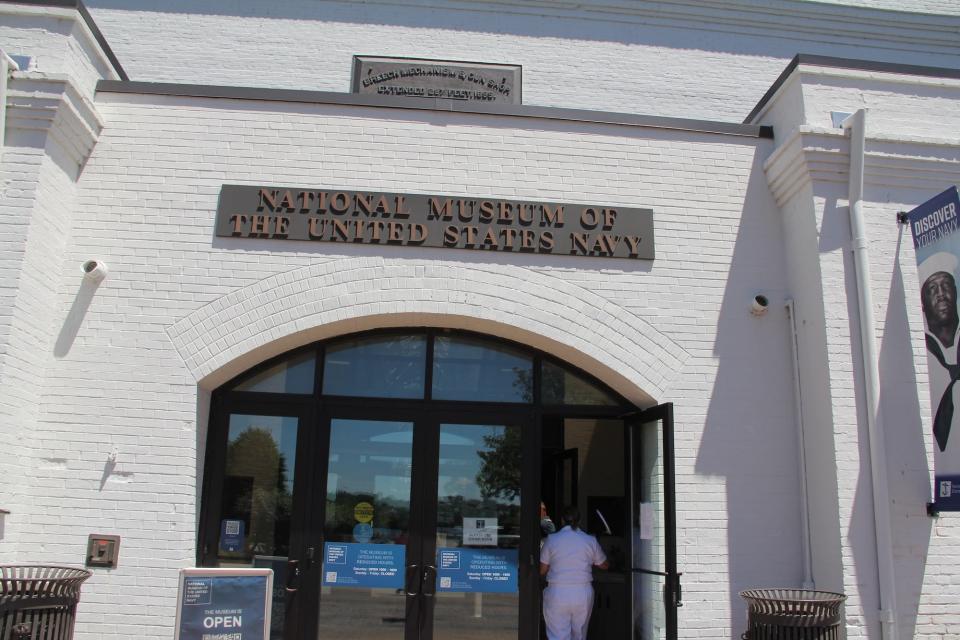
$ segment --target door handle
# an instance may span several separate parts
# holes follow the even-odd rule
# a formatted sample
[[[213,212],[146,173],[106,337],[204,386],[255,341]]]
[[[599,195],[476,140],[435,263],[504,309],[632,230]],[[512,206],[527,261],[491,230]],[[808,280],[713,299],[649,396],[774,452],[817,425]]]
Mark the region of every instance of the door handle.
[[[415,564],[411,564],[406,567],[405,576],[405,583],[404,588],[406,596],[416,596],[419,592],[419,573],[417,570],[419,565]],[[411,579],[415,579],[417,583],[415,588],[411,588]]]
[[[300,569],[298,560],[288,560],[287,565],[287,577],[285,587],[286,592],[290,593],[294,593],[298,590],[299,586]]]
[[[436,587],[436,567],[432,565],[425,565],[423,575],[423,579],[422,594],[426,597],[432,597],[435,595]]]

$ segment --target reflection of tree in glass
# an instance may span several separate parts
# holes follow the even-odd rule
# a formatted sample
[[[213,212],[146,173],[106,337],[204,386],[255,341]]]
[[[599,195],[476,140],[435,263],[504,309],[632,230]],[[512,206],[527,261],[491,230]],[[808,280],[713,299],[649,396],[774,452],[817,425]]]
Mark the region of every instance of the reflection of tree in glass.
[[[443,536],[442,545],[457,546],[462,543],[464,532],[464,518],[497,518],[497,547],[510,548],[519,545],[520,501],[520,430],[516,427],[492,426],[477,426],[470,429],[482,429],[482,447],[460,452],[445,482],[440,484],[437,505],[437,533]]]
[[[408,335],[394,338],[392,342],[387,343],[385,358],[379,358],[381,366],[387,365],[386,378],[385,382],[388,388],[402,388],[406,391],[416,393],[422,393],[423,377],[423,362],[425,346],[425,341],[423,337],[418,335]]]
[[[565,403],[566,398],[565,379],[563,370],[556,366],[552,366],[547,363],[544,363],[541,370],[541,394],[542,402],[551,404],[558,403]]]
[[[513,367],[512,370],[514,377],[512,384],[519,394],[522,401],[528,403],[533,402],[533,373],[531,368],[523,367]]]
[[[227,450],[227,487],[224,498],[225,515],[235,515],[247,521],[247,550],[251,553],[261,555],[286,555],[289,539],[289,524],[292,502],[292,497],[287,489],[288,483],[286,462],[269,430],[255,426],[246,430],[229,443]]]
[[[501,502],[491,499],[478,500],[474,499],[465,499],[461,496],[444,496],[438,501],[437,532],[446,536],[446,546],[457,546],[463,534],[462,527],[463,517],[496,517],[498,521],[498,547],[503,548],[519,546],[520,505]]]
[[[425,349],[426,341],[423,335],[401,335],[397,336],[365,338],[349,340],[329,348],[327,353],[328,375],[337,380],[337,388],[347,388],[353,385],[363,385],[369,388],[396,391],[402,396],[422,394]],[[348,365],[337,367],[337,373],[332,373],[331,364]]]
[[[373,505],[373,518],[370,523],[373,528],[372,543],[392,543],[405,544],[409,520],[409,507],[408,502],[378,496],[368,492],[354,492],[338,491],[332,501],[328,496],[326,507],[326,518],[325,533],[327,540],[337,542],[355,542],[353,535],[354,528],[358,523],[355,517],[355,508],[358,503],[365,502]]]
[[[518,497],[520,492],[521,462],[521,433],[519,427],[505,427],[482,437],[487,450],[476,452],[483,462],[476,478],[483,498],[502,498],[509,501]]]

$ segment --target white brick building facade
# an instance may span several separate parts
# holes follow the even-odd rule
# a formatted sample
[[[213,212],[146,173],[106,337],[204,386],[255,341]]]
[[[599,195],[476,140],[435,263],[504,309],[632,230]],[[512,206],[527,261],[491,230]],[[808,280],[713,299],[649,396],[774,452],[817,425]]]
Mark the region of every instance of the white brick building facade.
[[[895,216],[960,181],[960,16],[952,3],[927,1],[900,12],[882,2],[817,3],[785,0],[761,9],[756,3],[383,2],[165,3],[106,0],[83,9],[64,2],[0,2],[0,49],[32,62],[9,77],[0,176],[0,477],[0,561],[82,565],[89,533],[122,535],[119,567],[96,570],[83,589],[76,638],[173,638],[179,568],[196,565],[211,394],[220,385],[266,359],[315,341],[386,326],[459,328],[520,342],[584,370],[639,407],[672,401],[676,414],[677,563],[684,576],[679,638],[739,638],[746,625],[741,589],[804,584],[803,521],[809,519],[813,587],[846,593],[846,637],[882,639],[879,563],[871,464],[886,468],[897,638],[946,639],[959,635],[960,528],[952,514],[928,517],[933,469],[924,335],[912,242]],[[215,237],[212,228],[223,184],[281,185],[645,207],[653,209],[657,255],[653,261]],[[521,64],[524,105],[557,108],[537,114],[349,102],[351,56],[360,54]],[[880,367],[880,410],[887,460],[871,462],[848,216],[850,137],[831,123],[831,113],[866,109],[865,204]],[[110,273],[99,285],[83,278],[80,265],[92,257],[108,264]],[[797,52],[806,54],[744,125],[740,125]],[[136,85],[123,86],[124,75],[91,25],[97,26]],[[751,316],[750,301],[760,293],[771,301],[767,315]],[[788,300],[794,303],[798,365],[794,367]],[[804,431],[806,471],[801,469],[797,421]],[[806,477],[810,504],[802,505],[801,477]],[[241,95],[222,87],[263,87]]]

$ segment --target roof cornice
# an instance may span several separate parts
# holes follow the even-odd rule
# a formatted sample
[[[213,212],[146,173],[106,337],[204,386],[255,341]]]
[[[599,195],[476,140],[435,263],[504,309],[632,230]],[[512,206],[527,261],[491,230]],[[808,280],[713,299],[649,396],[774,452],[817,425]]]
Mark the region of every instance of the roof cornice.
[[[93,104],[86,99],[68,76],[61,74],[55,74],[14,72],[8,87],[6,125],[10,133],[19,130],[40,132],[53,137],[77,166],[83,165],[93,149],[103,128],[103,123]]]
[[[139,82],[100,81],[97,86],[97,93],[132,94],[200,98],[332,105],[457,113],[539,119],[673,130],[741,137],[772,139],[773,127],[756,125],[703,120],[527,105],[481,104],[434,98],[407,98],[335,92],[246,87]]]
[[[9,11],[13,6],[22,5],[28,7],[72,9],[78,13],[83,22],[88,34],[110,66],[121,80],[129,80],[128,76],[85,6],[80,0],[0,0],[0,5],[5,7],[4,12]]]
[[[925,78],[960,79],[960,69],[884,62],[807,54],[797,54],[791,61],[744,120],[744,124],[752,123],[790,78],[802,66],[827,68],[874,73],[882,73]]]
[[[960,138],[949,139],[878,135],[868,137],[864,160],[865,184],[893,188],[931,190],[942,189],[944,185],[960,182]],[[802,186],[812,183],[834,183],[844,185],[848,183],[850,139],[839,129],[827,129],[805,125],[797,129],[764,163],[764,168],[771,191],[778,205],[783,207]]]

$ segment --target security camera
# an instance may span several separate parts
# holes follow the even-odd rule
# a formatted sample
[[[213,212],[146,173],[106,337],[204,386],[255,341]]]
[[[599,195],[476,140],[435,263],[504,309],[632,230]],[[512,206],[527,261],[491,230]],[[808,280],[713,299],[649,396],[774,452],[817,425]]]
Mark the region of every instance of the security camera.
[[[756,316],[763,316],[767,311],[769,302],[766,296],[762,295],[756,295],[752,302],[751,309],[751,313]]]
[[[91,281],[98,282],[104,279],[108,272],[107,265],[102,260],[92,259],[84,262],[82,266],[82,270],[85,278]]]

